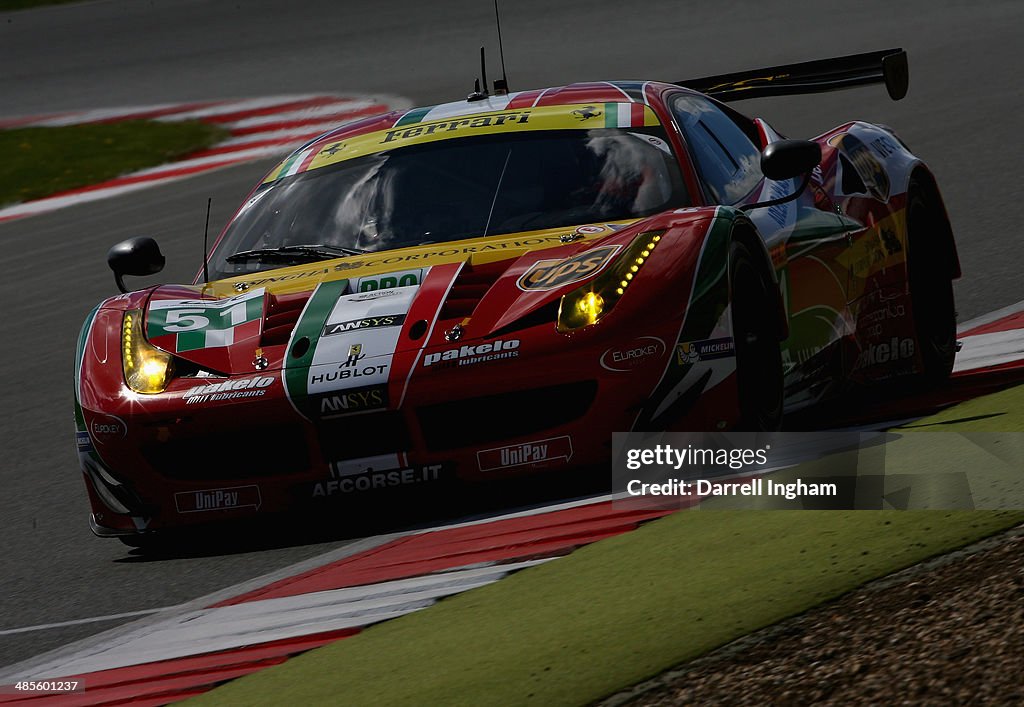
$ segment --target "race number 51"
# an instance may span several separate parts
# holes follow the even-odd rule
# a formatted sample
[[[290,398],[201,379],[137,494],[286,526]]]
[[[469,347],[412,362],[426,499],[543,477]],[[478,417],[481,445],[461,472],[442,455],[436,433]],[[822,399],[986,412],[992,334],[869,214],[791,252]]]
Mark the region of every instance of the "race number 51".
[[[175,333],[193,331],[208,328],[211,324],[210,315],[220,319],[218,324],[222,324],[224,319],[228,320],[227,326],[233,327],[247,322],[247,302],[243,301],[236,303],[229,307],[219,311],[202,308],[190,308],[172,309],[167,311],[165,323],[163,327],[165,331]]]

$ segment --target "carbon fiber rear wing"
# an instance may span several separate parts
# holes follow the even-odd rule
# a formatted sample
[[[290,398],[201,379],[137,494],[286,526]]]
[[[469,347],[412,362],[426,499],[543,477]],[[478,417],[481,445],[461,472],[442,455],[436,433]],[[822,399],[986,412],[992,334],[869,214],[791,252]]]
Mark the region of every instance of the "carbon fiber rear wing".
[[[892,100],[901,100],[908,91],[909,75],[907,54],[902,48],[879,51],[752,70],[676,82],[680,86],[698,91],[725,102],[761,97],[804,94],[846,89],[876,83],[884,83]]]

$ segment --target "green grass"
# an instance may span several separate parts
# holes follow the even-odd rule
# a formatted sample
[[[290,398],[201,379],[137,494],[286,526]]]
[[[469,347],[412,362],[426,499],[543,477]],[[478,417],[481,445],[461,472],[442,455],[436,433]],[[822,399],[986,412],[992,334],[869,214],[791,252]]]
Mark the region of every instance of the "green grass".
[[[216,126],[196,121],[176,122],[127,121],[114,123],[78,125],[63,127],[37,127],[0,130],[0,153],[5,157],[0,163],[0,206],[39,198],[52,194],[101,182],[136,170],[161,164],[213,145],[226,137],[227,132]]]
[[[746,634],[835,598],[867,582],[1024,521],[1024,512],[969,511],[701,511],[675,514],[623,535],[581,549],[566,558],[523,571],[495,584],[449,598],[426,610],[372,627],[357,635],[228,684],[198,699],[198,704],[374,704],[519,705],[586,704]],[[1024,387],[968,403],[914,425],[920,429],[933,422],[944,431],[1024,429]]]

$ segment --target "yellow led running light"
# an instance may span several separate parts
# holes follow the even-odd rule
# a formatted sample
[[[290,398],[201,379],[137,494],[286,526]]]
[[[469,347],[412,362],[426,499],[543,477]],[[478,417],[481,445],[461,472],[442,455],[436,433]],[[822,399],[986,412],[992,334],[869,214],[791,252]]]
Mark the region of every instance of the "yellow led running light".
[[[660,242],[663,231],[640,233],[626,250],[607,271],[582,287],[563,296],[560,303],[556,327],[559,332],[565,333],[595,324],[612,309],[628,288]]]
[[[172,376],[172,360],[171,355],[152,346],[144,338],[142,325],[144,313],[140,310],[132,310],[125,313],[122,328],[122,343],[121,348],[124,376],[126,383],[130,389],[138,393],[153,394],[163,392]]]

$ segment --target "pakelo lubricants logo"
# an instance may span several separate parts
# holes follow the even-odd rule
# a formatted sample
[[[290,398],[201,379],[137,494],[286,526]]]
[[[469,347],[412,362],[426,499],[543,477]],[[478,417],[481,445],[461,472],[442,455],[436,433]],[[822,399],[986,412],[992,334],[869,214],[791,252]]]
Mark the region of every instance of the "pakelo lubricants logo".
[[[182,394],[187,405],[216,401],[260,397],[264,396],[268,388],[275,382],[276,378],[269,376],[256,376],[245,378],[227,380],[222,382],[205,384],[192,387]]]
[[[518,357],[520,343],[519,339],[505,340],[497,339],[495,341],[477,345],[464,345],[460,347],[427,354],[424,358],[423,366],[428,367],[447,362],[451,365],[469,365],[482,362]]]

